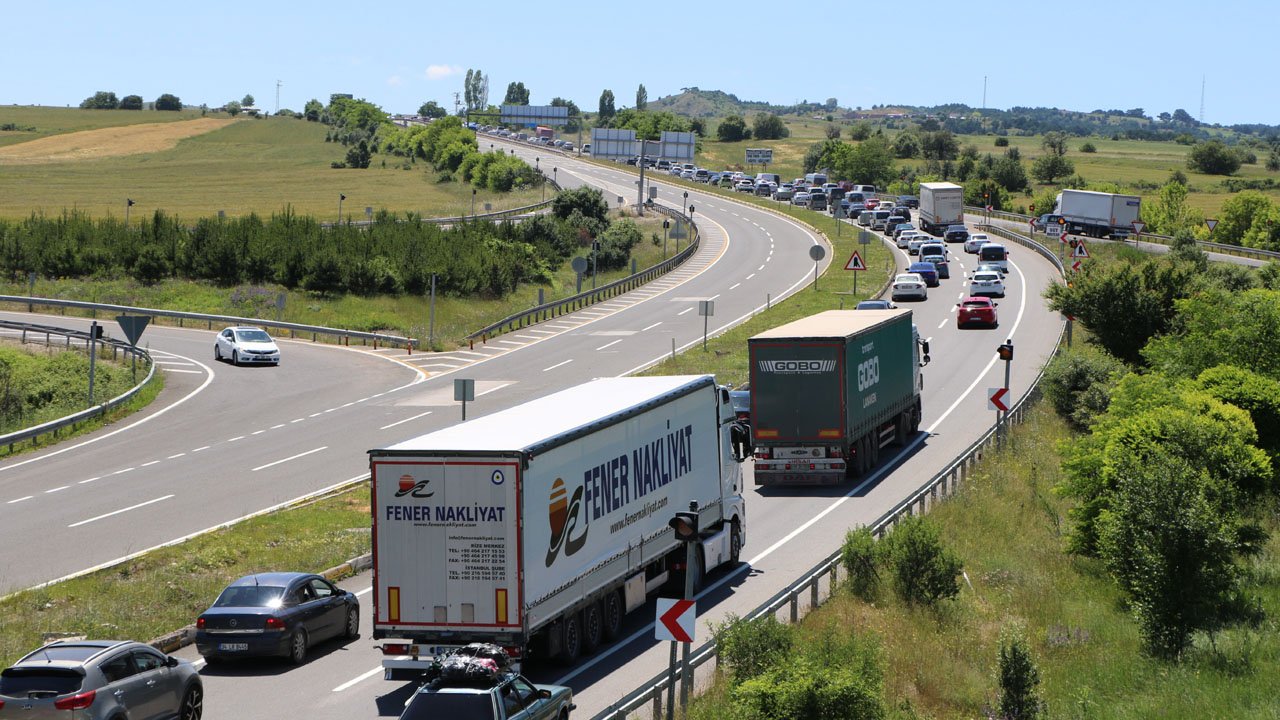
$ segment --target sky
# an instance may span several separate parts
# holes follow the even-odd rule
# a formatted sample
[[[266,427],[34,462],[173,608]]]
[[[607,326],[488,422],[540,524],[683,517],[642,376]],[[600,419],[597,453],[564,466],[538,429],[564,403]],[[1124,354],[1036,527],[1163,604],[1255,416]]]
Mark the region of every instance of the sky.
[[[625,3],[438,2],[396,3],[221,1],[203,3],[134,1],[31,0],[9,4],[1,53],[0,104],[74,106],[101,89],[151,100],[170,92],[187,104],[218,106],[251,94],[262,109],[286,108],[300,111],[308,99],[349,92],[394,113],[412,113],[430,99],[451,110],[469,67],[489,76],[489,101],[500,105],[510,82],[523,81],[535,106],[561,96],[595,112],[603,89],[613,90],[618,108],[634,105],[637,87],[644,83],[650,101],[691,87],[729,92],[743,99],[783,104],[836,98],[840,106],[970,104],[985,107],[1042,106],[1077,110],[1142,108],[1149,116],[1182,108],[1199,119],[1203,79],[1204,122],[1280,124],[1280,94],[1273,90],[1280,59],[1274,35],[1280,24],[1280,4],[1262,0],[1130,2],[1125,0],[942,2],[925,0],[896,4],[739,0]]]

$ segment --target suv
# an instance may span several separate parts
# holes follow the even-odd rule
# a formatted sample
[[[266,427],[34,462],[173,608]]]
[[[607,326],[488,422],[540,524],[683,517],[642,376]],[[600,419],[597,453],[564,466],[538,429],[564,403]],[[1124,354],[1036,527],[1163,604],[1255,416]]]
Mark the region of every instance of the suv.
[[[969,237],[969,233],[967,229],[964,225],[948,225],[943,236],[946,242],[963,242],[967,241]]]
[[[909,195],[901,195],[903,196],[898,196],[897,201],[898,206],[909,208],[919,208],[919,200],[917,196]]]
[[[493,648],[496,653],[479,646],[480,655],[470,657],[458,654],[446,658],[427,672],[428,682],[414,692],[405,705],[399,720],[436,720],[440,718],[452,718],[459,720],[566,720],[575,708],[570,687],[554,685],[536,685],[523,676],[509,670],[499,648]],[[464,647],[460,652],[470,651],[480,644]]]
[[[132,641],[82,640],[54,642],[28,654],[0,673],[0,708],[10,707],[12,716],[30,720],[50,718],[82,718],[86,720],[102,720],[126,717],[175,717],[184,720],[199,720],[203,710],[203,687],[199,675],[189,662],[168,656],[147,645]]]

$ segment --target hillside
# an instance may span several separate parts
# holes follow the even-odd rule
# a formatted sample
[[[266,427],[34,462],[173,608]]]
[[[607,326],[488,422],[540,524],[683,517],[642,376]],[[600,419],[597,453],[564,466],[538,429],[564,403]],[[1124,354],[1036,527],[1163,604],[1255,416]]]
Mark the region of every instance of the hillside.
[[[693,87],[684,89],[680,94],[667,96],[648,102],[648,109],[668,111],[680,115],[695,118],[720,117],[731,115],[743,115],[759,112],[769,112],[777,114],[791,114],[824,109],[824,105],[804,102],[796,105],[786,106],[776,105],[761,101],[741,101],[736,95],[717,90],[706,91]]]

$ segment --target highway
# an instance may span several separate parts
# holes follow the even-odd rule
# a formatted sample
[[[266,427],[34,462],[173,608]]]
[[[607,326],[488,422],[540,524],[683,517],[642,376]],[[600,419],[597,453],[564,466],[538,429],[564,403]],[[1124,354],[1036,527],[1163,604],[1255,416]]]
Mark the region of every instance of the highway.
[[[807,249],[821,240],[791,220],[712,194],[691,190],[705,244],[689,263],[664,278],[617,299],[457,352],[406,356],[403,351],[348,349],[285,341],[281,368],[236,368],[212,362],[213,332],[152,326],[145,336],[165,369],[168,386],[158,403],[142,414],[85,438],[0,465],[1,592],[53,579],[366,473],[366,450],[457,422],[459,410],[452,400],[451,379],[474,377],[477,396],[468,416],[484,414],[593,377],[630,373],[671,353],[701,343],[703,321],[696,314],[697,300],[716,299],[713,333],[806,286],[814,271]],[[1039,297],[1055,274],[1050,262],[1019,246],[1010,247],[1009,296],[999,301],[1001,326],[993,330],[956,330],[953,310],[975,261],[953,245],[952,276],[924,302],[910,304],[922,336],[931,338],[933,362],[925,369],[924,433],[855,487],[790,489],[758,488],[748,482],[747,562],[732,572],[712,575],[700,601],[698,631],[704,638],[708,621],[748,612],[838,545],[849,527],[877,518],[961,451],[995,419],[986,407],[986,389],[1003,383],[994,348],[1009,336],[1016,342],[1011,394],[1020,396],[1052,350],[1061,322]],[[300,669],[269,662],[205,669],[206,717],[217,719],[305,713],[311,718],[396,717],[413,685],[383,681],[369,631],[368,575],[345,582],[362,595],[364,636],[351,643],[320,647]],[[666,650],[652,639],[652,609],[629,615],[628,640],[604,649],[573,668],[533,664],[531,678],[574,686],[579,717],[590,717],[666,665]],[[608,200],[636,197],[633,173],[557,156],[557,179],[566,187],[580,182],[602,187]],[[662,204],[681,206],[683,189],[670,186],[660,174],[653,178]],[[538,156],[538,148],[517,146],[517,154]],[[178,654],[196,660],[193,647]],[[41,544],[15,542],[35,536]]]

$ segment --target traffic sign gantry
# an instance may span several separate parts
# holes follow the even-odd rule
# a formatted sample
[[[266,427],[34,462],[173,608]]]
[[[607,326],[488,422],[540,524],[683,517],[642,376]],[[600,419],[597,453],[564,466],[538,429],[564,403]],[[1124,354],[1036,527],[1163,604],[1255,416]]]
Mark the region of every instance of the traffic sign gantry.
[[[988,409],[1003,412],[1008,412],[1008,407],[1005,398],[1008,392],[1008,388],[988,388]]]
[[[846,270],[861,271],[866,270],[866,266],[858,252],[854,251],[851,256],[845,267]]]
[[[696,621],[696,608],[694,600],[658,598],[656,606],[657,618],[655,624],[655,639],[660,640],[666,640],[690,643],[694,641]]]

